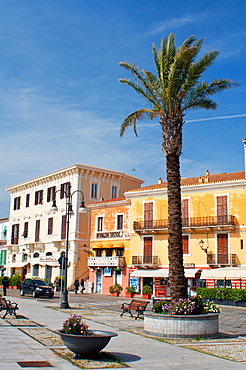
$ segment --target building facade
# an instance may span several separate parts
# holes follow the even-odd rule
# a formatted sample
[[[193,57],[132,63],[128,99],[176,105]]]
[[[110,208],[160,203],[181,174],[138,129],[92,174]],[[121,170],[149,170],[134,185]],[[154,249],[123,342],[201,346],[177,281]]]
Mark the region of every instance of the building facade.
[[[86,206],[93,202],[97,202],[102,198],[106,199],[123,195],[126,191],[142,184],[141,180],[123,173],[79,164],[76,164],[7,188],[10,195],[10,206],[9,231],[7,241],[8,256],[7,265],[7,275],[19,273],[23,276],[38,276],[53,282],[55,277],[63,274],[59,259],[65,251],[67,237],[66,232],[66,196],[71,195],[72,201],[73,214],[69,220],[69,233],[68,238],[69,242],[68,255],[68,286],[72,286],[75,277],[87,279],[88,275],[87,255],[84,251],[86,246],[89,246],[89,213],[84,214],[77,212],[83,199]],[[57,211],[52,210],[53,199],[56,199]]]
[[[124,207],[120,209],[117,203],[109,202],[91,206],[91,244],[94,257],[89,259],[90,275],[91,280],[96,285],[98,280],[95,274],[99,271],[101,282],[95,290],[108,293],[108,283],[122,282],[123,290],[130,285],[134,285],[140,295],[144,285],[150,285],[153,289],[153,296],[169,296],[169,290],[168,275],[169,271],[168,250],[168,219],[167,184],[160,179],[158,184],[129,190],[125,192]],[[182,214],[183,236],[183,258],[185,273],[187,279],[188,291],[192,291],[192,287],[199,285],[205,285],[209,287],[215,287],[229,286],[233,288],[246,288],[246,180],[245,171],[231,173],[211,174],[207,171],[203,176],[181,179]],[[117,273],[122,277],[117,280],[113,272],[108,271],[109,265],[106,258],[101,266],[99,266],[99,254],[97,259],[97,246],[103,256],[107,256],[107,244],[112,246],[121,239],[114,232],[116,228],[114,208],[117,214],[122,213],[125,221],[124,230],[126,238],[123,243],[124,265],[116,264],[113,269],[122,271]],[[103,220],[102,238],[99,232],[99,218]]]
[[[7,240],[7,236],[9,225],[9,219],[7,218],[3,218],[1,219],[0,220],[0,270],[0,276],[4,276],[4,275],[6,271],[7,253],[7,246],[6,248]]]

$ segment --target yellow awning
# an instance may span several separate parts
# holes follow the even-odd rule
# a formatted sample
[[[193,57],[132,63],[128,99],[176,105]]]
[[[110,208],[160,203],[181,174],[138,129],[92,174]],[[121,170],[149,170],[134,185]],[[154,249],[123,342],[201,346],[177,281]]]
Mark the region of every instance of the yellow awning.
[[[113,245],[114,248],[124,248],[124,243],[119,241],[118,242],[114,242]]]
[[[96,244],[95,242],[92,246],[92,249],[96,249],[104,247],[103,246],[103,244],[98,242]]]
[[[103,243],[103,248],[113,248],[113,243],[111,242],[107,242]]]

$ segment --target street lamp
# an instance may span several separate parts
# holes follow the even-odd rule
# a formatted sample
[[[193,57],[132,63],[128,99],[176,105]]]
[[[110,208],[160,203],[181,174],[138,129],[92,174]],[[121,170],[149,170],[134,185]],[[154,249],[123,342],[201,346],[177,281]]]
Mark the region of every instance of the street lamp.
[[[65,195],[66,201],[66,248],[64,262],[64,284],[62,294],[62,300],[60,304],[60,308],[65,309],[69,308],[68,298],[67,281],[68,258],[69,234],[69,221],[70,217],[74,214],[72,207],[72,199],[74,194],[79,192],[82,196],[82,200],[80,204],[79,211],[81,213],[85,213],[86,211],[83,192],[79,190],[75,190],[75,191],[71,193],[71,186],[69,186],[67,191],[61,190],[57,190],[54,195],[51,211],[55,212],[59,210],[58,209],[56,203],[56,193],[60,192]]]

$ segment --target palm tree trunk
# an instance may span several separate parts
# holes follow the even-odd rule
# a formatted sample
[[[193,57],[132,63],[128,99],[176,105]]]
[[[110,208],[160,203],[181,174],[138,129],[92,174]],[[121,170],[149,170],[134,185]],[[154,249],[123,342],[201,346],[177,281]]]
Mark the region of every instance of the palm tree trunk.
[[[182,224],[181,201],[180,169],[179,155],[173,153],[166,156],[166,169],[168,189],[168,246],[169,268],[170,292],[172,301],[182,298],[187,298],[187,293],[186,280],[184,274],[182,240]]]

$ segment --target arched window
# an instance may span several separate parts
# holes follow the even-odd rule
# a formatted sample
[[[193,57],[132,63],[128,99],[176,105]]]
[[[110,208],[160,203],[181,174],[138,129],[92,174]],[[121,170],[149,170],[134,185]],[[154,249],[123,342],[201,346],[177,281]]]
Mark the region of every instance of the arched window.
[[[36,251],[33,255],[33,258],[38,258],[39,257],[39,253],[37,252]]]
[[[16,262],[16,254],[13,254],[12,257],[12,262]]]
[[[48,252],[47,251],[46,256],[52,256],[52,252]]]

